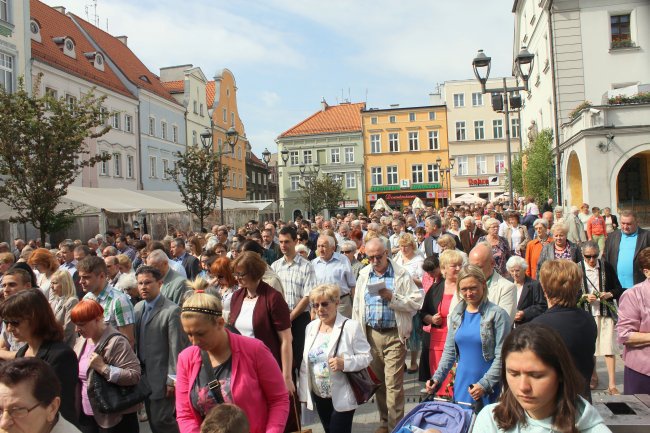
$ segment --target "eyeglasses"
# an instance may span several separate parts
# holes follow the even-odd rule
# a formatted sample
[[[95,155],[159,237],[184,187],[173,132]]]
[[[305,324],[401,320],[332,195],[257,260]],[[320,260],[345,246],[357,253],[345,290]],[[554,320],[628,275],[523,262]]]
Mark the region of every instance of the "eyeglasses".
[[[312,303],[311,305],[313,309],[317,309],[322,306],[324,308],[326,308],[332,303],[328,301],[323,301],[325,302],[317,303]]]
[[[368,255],[367,258],[370,261],[381,260],[385,255],[385,253],[383,253],[378,255],[372,256]]]
[[[591,255],[583,254],[583,257],[586,259],[596,259],[598,258],[598,254],[594,255]]]
[[[21,321],[17,320],[4,320],[2,321],[5,325],[6,326],[10,325],[13,327],[17,327],[20,325]]]
[[[41,405],[41,403],[37,403],[30,408],[18,407],[8,409],[0,408],[1,413],[0,418],[6,413],[13,419],[18,419],[26,417],[30,412],[36,408]]]
[[[245,278],[243,277],[247,276],[247,273],[234,273],[233,276],[238,279]]]
[[[220,279],[226,278],[222,275],[216,275],[218,276],[215,278]]]
[[[355,251],[353,250],[341,250],[342,253],[345,254],[353,253]]]

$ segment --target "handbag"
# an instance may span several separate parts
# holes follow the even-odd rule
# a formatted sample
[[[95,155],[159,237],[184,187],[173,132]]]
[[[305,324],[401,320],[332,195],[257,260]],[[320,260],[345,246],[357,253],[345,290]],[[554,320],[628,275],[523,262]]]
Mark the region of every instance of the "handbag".
[[[367,367],[359,371],[353,372],[344,372],[352,389],[358,404],[364,404],[373,396],[382,384],[370,367]],[[338,338],[335,349],[334,354],[337,355],[340,342],[347,319],[346,318],[341,327],[341,333]]]
[[[88,377],[88,398],[94,411],[105,413],[115,413],[120,412],[136,405],[144,401],[152,392],[147,380],[142,378],[136,385],[128,386],[122,386],[109,382],[100,374],[94,370],[91,370]],[[123,335],[119,333],[115,333],[108,336],[104,342],[94,351],[101,355],[107,344],[114,337]]]

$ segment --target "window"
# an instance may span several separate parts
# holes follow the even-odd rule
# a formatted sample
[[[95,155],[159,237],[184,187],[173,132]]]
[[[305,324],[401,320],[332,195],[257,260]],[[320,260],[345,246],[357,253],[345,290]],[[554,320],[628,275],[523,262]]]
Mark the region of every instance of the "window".
[[[200,108],[199,112],[200,116],[204,116],[204,106],[201,102],[200,107]]]
[[[459,121],[455,123],[456,129],[456,140],[461,141],[466,139],[465,121]]]
[[[399,152],[399,134],[397,133],[389,133],[389,139],[388,137],[389,143],[389,151],[392,152]]]
[[[345,163],[354,163],[354,148],[352,147],[347,147],[345,148],[344,149],[344,153]]]
[[[439,131],[435,130],[433,131],[428,131],[429,150],[439,150]]]
[[[467,175],[468,173],[468,157],[466,156],[457,156],[456,158],[457,170],[457,175]]]
[[[493,121],[493,135],[495,139],[503,138],[503,123],[502,119],[496,119],[494,120]]]
[[[70,94],[66,94],[65,99],[67,104],[69,108],[73,108],[76,106],[77,102],[77,98],[74,96]]]
[[[454,106],[457,108],[464,107],[464,93],[453,94]]]
[[[111,127],[118,130],[121,129],[120,126],[121,114],[116,112],[111,115]]]
[[[416,113],[412,112],[410,113],[409,114],[409,121],[412,122],[416,121]]]
[[[371,148],[370,153],[381,153],[381,139],[380,134],[371,134],[370,136],[370,140]]]
[[[436,120],[436,113],[432,111],[428,113],[428,117],[430,121],[435,120]]]
[[[150,163],[150,178],[156,178],[157,176],[157,159],[155,156],[151,156],[149,157]]]
[[[128,154],[127,159],[127,166],[126,177],[130,179],[134,178],[134,157]]]
[[[167,138],[167,123],[161,121],[161,138],[164,140],[168,139]]]
[[[345,174],[346,188],[351,189],[356,188],[356,174],[353,172],[349,172]]]
[[[107,161],[102,161],[100,165],[100,172],[99,174],[103,176],[107,176],[108,174],[108,170],[109,162]],[[102,155],[105,156],[109,154],[105,151],[101,151]]]
[[[290,164],[293,165],[299,165],[299,152],[297,151],[290,151]]]
[[[395,166],[387,166],[387,185],[397,185],[398,183],[398,166],[393,165]]]
[[[104,107],[103,106],[100,110],[100,120],[102,124],[107,124],[107,123],[109,119],[109,111]],[[56,94],[54,96],[56,99]]]
[[[472,93],[472,105],[475,107],[479,106],[483,106],[483,94],[479,92],[476,92]]]
[[[380,167],[372,167],[371,170],[371,184],[372,186],[381,185],[383,184],[382,175],[382,168]]]
[[[312,164],[312,151],[310,150],[303,150],[303,163],[306,164]]]
[[[153,117],[149,117],[149,135],[151,136],[155,136],[155,120]]]
[[[486,174],[487,172],[487,157],[484,155],[477,155],[476,158],[476,164],[477,174]]]
[[[234,127],[235,125],[235,113],[233,112],[231,112],[231,126]]]
[[[7,22],[9,22],[9,15],[8,0],[0,0],[0,20]]]
[[[195,147],[198,143],[198,139],[197,138],[198,136],[197,131],[192,131],[192,143]]]
[[[396,123],[396,117],[395,115],[391,115],[390,117],[389,115],[389,122],[392,123]]]
[[[133,129],[133,119],[131,115],[125,115],[124,122],[124,128],[125,132],[132,133]]]
[[[611,43],[618,43],[626,41],[631,41],[630,20],[630,14],[624,14],[622,15],[613,15],[610,17],[611,31]]]
[[[45,95],[53,99],[57,99],[57,91],[54,89],[47,87],[45,89]],[[100,114],[99,114],[101,123],[104,123],[106,119],[105,117],[102,117],[104,110],[103,106],[100,110]],[[51,108],[49,103],[48,102],[46,107]]]
[[[334,182],[338,183],[342,183],[343,176],[339,173],[331,173],[333,174],[329,174],[329,175]]]
[[[474,121],[474,131],[475,139],[478,140],[483,140],[485,139],[484,126],[484,121],[480,120],[478,121]]]
[[[237,147],[237,151],[236,152],[237,158],[238,160],[242,160],[242,149],[241,147]]]
[[[174,143],[178,143],[178,128],[175,124],[173,127],[172,125],[172,139]]]
[[[378,118],[376,116],[372,116],[371,119],[371,124],[373,125],[377,125],[378,121]]]
[[[227,112],[226,108],[223,108],[223,123],[227,123]]]
[[[334,149],[330,149],[330,162],[333,163],[340,163],[340,149],[336,148],[332,148]]]
[[[297,191],[299,190],[300,176],[294,175],[293,174],[290,178],[290,187],[291,191]]]
[[[427,182],[430,183],[439,183],[439,171],[436,164],[427,164]]]
[[[419,183],[423,183],[423,165],[421,164],[413,164],[412,167],[412,182],[415,184]]]
[[[408,134],[409,146],[409,150],[412,151],[418,151],[419,149],[419,132],[415,131],[410,131]]]
[[[162,178],[164,179],[168,179],[169,161],[168,159],[162,159]]]
[[[121,154],[119,153],[114,153],[113,155],[114,169],[114,176],[117,177],[121,177],[122,175],[122,165]]]
[[[197,110],[198,104],[198,102],[197,101],[193,101],[193,112],[194,114],[198,114],[198,108]]]
[[[517,118],[511,118],[511,137],[516,138],[520,137],[520,120]]]
[[[505,173],[506,169],[505,162],[505,155],[500,154],[502,155],[495,155],[495,172],[501,174],[501,173]]]

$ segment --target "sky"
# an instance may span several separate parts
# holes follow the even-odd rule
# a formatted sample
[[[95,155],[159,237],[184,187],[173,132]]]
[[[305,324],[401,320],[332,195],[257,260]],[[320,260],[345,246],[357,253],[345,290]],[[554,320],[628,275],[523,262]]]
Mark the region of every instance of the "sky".
[[[200,67],[209,79],[225,67],[231,70],[236,78],[239,114],[254,152],[259,156],[263,150],[277,151],[276,138],[283,132],[319,110],[323,97],[330,106],[346,100],[366,103],[368,108],[385,108],[394,103],[403,107],[429,105],[429,95],[443,81],[473,78],[471,62],[479,48],[492,58],[492,77],[509,75],[512,63],[513,16],[511,12],[513,0],[164,0],[96,0],[99,27],[114,35],[127,35],[129,48],[157,75],[161,67],[188,64]],[[44,0],[49,6],[64,6],[69,11],[94,23],[95,9],[93,0]]]

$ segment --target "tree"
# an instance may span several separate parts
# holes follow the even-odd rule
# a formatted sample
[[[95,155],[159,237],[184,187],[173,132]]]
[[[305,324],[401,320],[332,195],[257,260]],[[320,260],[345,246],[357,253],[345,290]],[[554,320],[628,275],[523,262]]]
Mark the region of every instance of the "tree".
[[[300,185],[300,194],[302,202],[312,213],[311,217],[324,209],[333,210],[339,208],[339,202],[345,200],[345,195],[343,189],[342,180],[337,180],[329,175],[323,175],[312,179]]]
[[[519,152],[513,157],[511,166],[512,168],[512,177],[513,191],[520,195],[524,195],[523,185],[522,160],[522,156]]]
[[[522,175],[522,191],[525,196],[531,196],[535,198],[537,203],[544,203],[549,197],[553,197],[555,179],[553,149],[552,151],[553,135],[551,129],[543,129],[525,150],[521,165]],[[513,166],[513,174],[516,173]]]
[[[167,174],[171,176],[178,187],[182,197],[182,201],[190,212],[198,217],[202,229],[205,219],[215,210],[220,185],[226,180],[228,173],[228,166],[222,167],[221,176],[215,176],[215,167],[219,167],[219,154],[214,152],[210,149],[196,147],[189,147],[185,153],[176,152],[177,159],[175,169],[167,169]]]
[[[7,93],[0,85],[0,175],[4,177],[0,189],[0,199],[19,214],[12,222],[31,223],[39,232],[43,244],[46,234],[63,229],[72,223],[76,208],[56,209],[62,199],[67,193],[68,186],[74,182],[82,169],[110,159],[110,155],[90,155],[87,139],[99,138],[111,128],[105,124],[107,113],[101,108],[105,97],[95,97],[93,89],[74,104],[69,104],[63,97],[59,99],[50,94],[41,95],[37,93],[42,73],[35,81],[32,97],[26,92],[22,78],[15,93]]]

